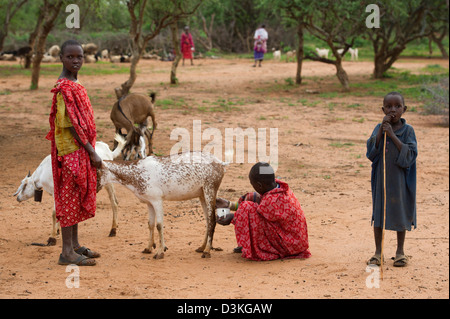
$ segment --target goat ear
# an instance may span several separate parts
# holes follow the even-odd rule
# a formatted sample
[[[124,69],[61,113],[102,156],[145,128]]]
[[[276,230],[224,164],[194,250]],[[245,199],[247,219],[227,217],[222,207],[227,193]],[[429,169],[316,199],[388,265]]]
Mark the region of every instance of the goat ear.
[[[27,176],[28,177],[32,176],[31,175],[31,173],[30,170]]]
[[[22,184],[18,187],[17,191],[11,196],[16,196],[17,195],[21,192],[23,188],[23,184]]]

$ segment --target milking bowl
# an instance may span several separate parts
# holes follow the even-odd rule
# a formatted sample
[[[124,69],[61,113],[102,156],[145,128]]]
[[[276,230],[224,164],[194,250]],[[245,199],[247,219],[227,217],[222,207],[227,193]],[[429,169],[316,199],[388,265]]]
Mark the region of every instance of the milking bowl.
[[[216,211],[216,215],[219,219],[220,218],[224,217],[230,213],[230,209],[228,208],[217,208]]]

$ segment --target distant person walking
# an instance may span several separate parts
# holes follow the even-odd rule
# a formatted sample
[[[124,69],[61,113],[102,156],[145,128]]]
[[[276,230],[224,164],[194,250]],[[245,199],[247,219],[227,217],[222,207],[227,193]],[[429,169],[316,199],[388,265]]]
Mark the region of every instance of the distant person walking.
[[[267,51],[267,46],[268,34],[266,30],[265,29],[265,25],[263,24],[262,26],[255,31],[254,40],[255,40],[254,45],[254,58],[255,62],[253,66],[253,67],[257,67],[256,66],[259,61],[259,67],[261,67],[261,62],[263,61],[264,55]]]
[[[184,33],[182,33],[181,38],[181,49],[183,60],[182,65],[184,66],[185,59],[190,59],[191,61],[191,65],[193,65],[193,53],[195,50],[193,39],[188,26],[184,26]]]

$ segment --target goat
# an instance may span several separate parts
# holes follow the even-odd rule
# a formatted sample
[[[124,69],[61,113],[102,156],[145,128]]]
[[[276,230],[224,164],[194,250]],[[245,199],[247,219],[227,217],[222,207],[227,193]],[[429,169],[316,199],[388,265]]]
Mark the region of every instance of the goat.
[[[90,54],[86,54],[84,57],[84,62],[87,63],[93,63],[97,62],[97,59],[95,55]]]
[[[2,53],[0,56],[0,60],[7,61],[15,61],[17,60],[14,54],[15,53]]]
[[[281,51],[279,50],[275,50],[275,48],[272,49],[273,53],[273,59],[279,61],[280,61],[281,57]]]
[[[49,55],[50,55],[56,58],[57,57],[59,56],[60,52],[60,47],[57,45],[53,45],[48,51]]]
[[[121,59],[121,56],[119,55],[109,55],[110,62],[113,63],[119,63]]]
[[[82,44],[82,47],[84,51],[84,54],[89,55],[95,55],[98,50],[98,46],[94,43],[90,43],[86,44]]]
[[[358,48],[352,49],[354,48],[349,48],[349,51],[351,55],[351,60],[353,61],[358,60]]]
[[[52,56],[47,53],[43,55],[41,62],[46,63],[53,63],[57,62],[57,58],[56,58]]]
[[[295,58],[296,50],[292,50],[294,51],[288,51],[286,54],[286,62],[289,62],[292,57],[294,59]]]
[[[35,190],[44,190],[53,197],[54,189],[51,159],[51,155],[47,155],[32,175],[30,173],[22,180],[21,184],[13,196],[17,196],[17,201],[20,202],[27,200],[33,197]],[[100,142],[101,141],[96,142],[95,149],[98,155],[104,160],[112,160],[118,156],[125,144],[125,140],[120,136],[116,136],[119,145],[113,153],[106,143]],[[107,184],[105,187],[108,193],[113,212],[113,218],[112,225],[109,236],[113,238],[116,234],[117,224],[117,215],[118,205],[113,184]],[[50,236],[47,241],[47,245],[56,245],[56,237],[58,229],[57,225],[55,208],[53,208],[52,217],[52,231]]]
[[[22,47],[17,50],[2,52],[0,56],[0,60],[15,61],[17,56],[19,58],[19,62],[20,66],[22,64],[22,60],[32,51],[32,48],[29,46],[24,46],[26,47]]]
[[[101,51],[101,56],[102,60],[107,60],[109,56],[108,50],[106,49],[105,49]]]
[[[131,62],[132,56],[131,54],[125,55],[122,54],[120,57],[120,62],[123,63],[127,63]]]
[[[206,223],[206,231],[203,243],[196,251],[203,253],[201,258],[209,258],[212,247],[212,242],[216,223],[215,208],[216,195],[225,172],[225,164],[209,153],[195,152],[187,152],[162,157],[150,156],[142,160],[130,162],[119,162],[103,161],[102,166],[99,170],[98,187],[112,182],[121,184],[133,192],[137,198],[146,203],[148,207],[149,244],[142,253],[151,253],[156,246],[154,240],[154,232],[155,224],[159,234],[159,246],[153,258],[157,259],[164,258],[164,252],[168,249],[165,245],[163,233],[163,200],[178,201],[199,198],[205,215]]]
[[[124,128],[127,132],[127,138],[126,136],[127,143],[126,148],[130,145],[138,145],[140,136],[146,135],[149,149],[148,155],[152,154],[152,139],[153,133],[157,126],[154,112],[155,94],[152,93],[148,96],[143,94],[131,93],[120,98],[113,106],[110,116],[116,130],[116,134],[121,134],[121,129]],[[147,129],[148,125],[148,119],[149,115],[152,119],[152,130],[151,132]],[[138,124],[140,128],[138,128],[133,124]]]
[[[138,145],[132,144],[128,144],[122,151],[123,156],[124,154],[124,159],[128,161],[132,159],[133,160],[142,159],[146,158],[146,146],[145,139],[142,135],[139,138],[139,143]],[[134,157],[132,158],[133,154],[134,152]]]
[[[330,49],[322,49],[316,48],[317,53],[319,57],[324,58],[328,58],[329,50]]]

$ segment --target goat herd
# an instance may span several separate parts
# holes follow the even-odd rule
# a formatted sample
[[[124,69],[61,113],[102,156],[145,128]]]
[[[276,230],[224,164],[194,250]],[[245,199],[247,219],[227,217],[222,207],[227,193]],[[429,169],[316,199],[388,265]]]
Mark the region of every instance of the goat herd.
[[[329,51],[329,49],[322,49],[316,48],[316,50],[318,57],[328,59]],[[351,46],[348,50],[351,56],[351,61],[355,61],[358,60],[358,48],[351,48]],[[286,55],[286,62],[288,62],[292,59],[294,59],[296,54],[296,50],[292,50],[285,53]],[[280,61],[281,59],[281,52],[280,50],[276,50],[273,47],[272,51],[274,60]],[[337,50],[337,51],[343,58],[345,55],[344,48],[343,50],[342,48]]]
[[[131,61],[131,54],[112,54],[111,50],[105,49],[99,50],[98,46],[94,43],[81,44],[85,52],[84,63],[94,63],[100,61],[109,61],[112,63],[125,63]],[[30,46],[26,46],[18,49],[19,50],[3,51],[0,55],[0,61],[16,61],[19,59],[20,64],[26,56],[31,54],[31,59],[33,59],[34,55]],[[44,54],[41,61],[43,63],[54,63],[59,61],[60,47],[57,45],[52,45]],[[142,55],[142,59],[167,60],[169,57],[159,57],[160,50],[153,50]]]

